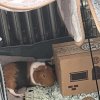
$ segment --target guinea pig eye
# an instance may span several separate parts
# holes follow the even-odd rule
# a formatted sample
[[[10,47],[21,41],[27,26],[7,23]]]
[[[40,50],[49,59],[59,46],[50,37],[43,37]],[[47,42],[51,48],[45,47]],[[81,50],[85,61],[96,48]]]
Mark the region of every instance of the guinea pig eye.
[[[45,79],[46,76],[43,74],[42,75]]]

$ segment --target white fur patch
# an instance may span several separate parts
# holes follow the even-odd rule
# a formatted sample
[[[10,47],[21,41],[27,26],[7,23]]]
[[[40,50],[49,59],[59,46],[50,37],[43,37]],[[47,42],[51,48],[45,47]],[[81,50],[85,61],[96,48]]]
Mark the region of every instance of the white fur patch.
[[[19,97],[23,97],[24,95],[25,94],[21,94],[15,93],[15,91],[13,89],[9,88],[7,88],[10,93],[14,96]]]
[[[30,76],[31,80],[34,85],[40,85],[41,87],[41,84],[35,82],[33,75],[35,70],[39,67],[39,66],[44,65],[46,64],[42,62],[34,62],[31,64],[30,71]]]

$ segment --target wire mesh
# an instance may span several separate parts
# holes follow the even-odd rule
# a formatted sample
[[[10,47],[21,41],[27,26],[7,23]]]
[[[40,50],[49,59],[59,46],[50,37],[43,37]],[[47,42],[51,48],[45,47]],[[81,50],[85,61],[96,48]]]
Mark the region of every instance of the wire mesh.
[[[9,12],[1,10],[0,11],[0,37],[2,37],[2,40],[1,47],[12,46],[21,45],[32,44],[47,40],[54,39],[66,36],[69,37],[68,33],[59,15],[59,14],[56,3],[57,2],[50,4],[49,5],[39,9],[32,11],[20,13]],[[97,29],[93,19],[89,8],[87,2],[87,0],[81,0],[81,10],[84,27],[86,38],[91,37],[96,37],[100,36],[100,35]]]

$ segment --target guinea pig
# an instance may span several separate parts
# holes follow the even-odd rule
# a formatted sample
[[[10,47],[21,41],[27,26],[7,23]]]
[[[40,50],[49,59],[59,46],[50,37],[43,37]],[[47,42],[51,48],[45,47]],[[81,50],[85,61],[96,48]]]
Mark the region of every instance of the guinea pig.
[[[9,63],[3,66],[3,70],[4,74],[5,82],[7,90],[13,95],[17,97],[22,97],[25,95],[23,94],[19,94],[15,91],[23,87],[32,86],[34,85],[45,86],[43,87],[48,86],[52,86],[54,84],[55,80],[55,76],[53,70],[50,66],[43,62],[22,62],[24,61],[20,62],[21,61],[17,62]]]

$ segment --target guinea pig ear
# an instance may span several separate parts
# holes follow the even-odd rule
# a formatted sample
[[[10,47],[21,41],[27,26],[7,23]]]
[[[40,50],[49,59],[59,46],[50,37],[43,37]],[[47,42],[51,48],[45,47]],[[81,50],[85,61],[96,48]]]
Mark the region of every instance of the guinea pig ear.
[[[45,61],[46,66],[52,66],[49,62]]]
[[[55,65],[50,63],[46,61],[45,63],[47,67],[48,66],[54,68],[55,66]]]
[[[34,70],[37,71],[43,70],[47,67],[42,65],[37,68]]]

